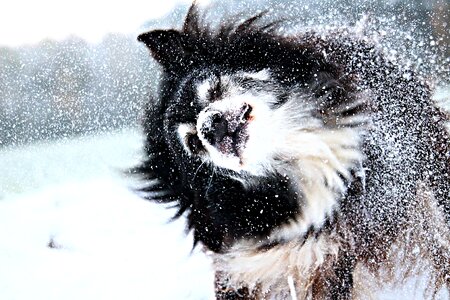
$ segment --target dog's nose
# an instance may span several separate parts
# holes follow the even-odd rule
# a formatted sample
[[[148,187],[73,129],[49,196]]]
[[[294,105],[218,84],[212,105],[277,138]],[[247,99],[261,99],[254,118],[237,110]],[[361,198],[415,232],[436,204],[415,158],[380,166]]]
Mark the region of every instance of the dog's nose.
[[[241,132],[243,127],[251,118],[252,106],[245,104],[238,109],[225,111],[226,112],[220,111],[206,110],[199,120],[200,127],[200,132],[203,137],[210,145],[215,146],[226,143],[232,143],[237,141],[237,135]]]
[[[208,122],[205,122],[202,127],[201,130],[206,140],[213,146],[222,141],[224,137],[228,135],[228,122],[224,115],[220,113],[215,113],[210,116]]]

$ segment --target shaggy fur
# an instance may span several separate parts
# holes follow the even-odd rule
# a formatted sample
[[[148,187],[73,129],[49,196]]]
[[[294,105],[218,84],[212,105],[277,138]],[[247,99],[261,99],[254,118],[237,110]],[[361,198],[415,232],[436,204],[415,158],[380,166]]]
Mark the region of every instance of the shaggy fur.
[[[450,154],[448,134],[444,128],[448,117],[432,104],[428,85],[417,75],[404,76],[401,67],[390,63],[371,42],[347,29],[336,32],[307,32],[289,36],[281,35],[276,23],[263,23],[264,13],[242,22],[224,22],[217,28],[211,28],[201,20],[197,7],[193,5],[188,13],[182,30],[155,30],[140,35],[138,39],[146,44],[163,71],[158,96],[147,106],[144,123],[146,160],[135,171],[149,183],[142,189],[146,198],[163,203],[174,203],[179,210],[175,217],[186,215],[188,227],[194,234],[195,244],[200,243],[213,259],[216,272],[216,299],[331,299],[369,298],[380,284],[393,284],[415,274],[426,272],[428,281],[427,297],[450,285],[450,236],[449,231],[450,199]]]

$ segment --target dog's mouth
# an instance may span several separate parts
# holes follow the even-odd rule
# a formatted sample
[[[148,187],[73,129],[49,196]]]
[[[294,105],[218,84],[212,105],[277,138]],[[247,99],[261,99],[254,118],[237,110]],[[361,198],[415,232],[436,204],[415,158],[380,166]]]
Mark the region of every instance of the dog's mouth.
[[[200,134],[203,138],[203,142],[208,144],[216,149],[220,153],[227,157],[232,156],[238,157],[240,162],[241,162],[244,149],[249,138],[248,129],[248,125],[252,118],[251,113],[253,108],[249,105],[245,104],[238,109],[230,110],[226,112],[207,110],[198,125]]]

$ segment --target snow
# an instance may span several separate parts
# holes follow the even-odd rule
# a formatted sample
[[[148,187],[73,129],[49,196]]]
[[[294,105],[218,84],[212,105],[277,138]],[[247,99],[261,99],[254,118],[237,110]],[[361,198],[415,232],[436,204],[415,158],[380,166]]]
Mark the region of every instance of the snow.
[[[141,199],[129,190],[130,181],[115,170],[121,169],[139,157],[137,150],[140,144],[140,137],[136,132],[127,131],[119,133],[4,150],[0,152],[0,163],[3,167],[1,180],[0,219],[0,299],[16,300],[35,299],[212,299],[213,276],[209,260],[197,248],[192,251],[192,238],[185,233],[183,220],[168,222],[174,211]]]
[[[185,232],[184,220],[168,221],[175,212],[165,207],[142,200],[129,189],[134,183],[120,171],[136,164],[140,157],[141,137],[135,129],[50,142],[42,142],[20,147],[0,148],[0,273],[0,299],[12,300],[95,299],[213,299],[213,274],[208,257],[203,254],[198,247],[192,250],[192,237]],[[37,42],[43,38],[62,39],[73,33],[91,42],[100,40],[105,33],[113,31],[127,33],[135,31],[146,20],[164,15],[177,4],[190,4],[190,0],[166,1],[157,7],[154,1],[130,1],[125,5],[108,3],[106,12],[104,0],[93,3],[83,0],[67,15],[68,8],[75,4],[56,5],[53,0],[42,1],[38,4],[26,0],[9,3],[0,18],[1,28],[9,28],[0,32],[1,44],[13,46]],[[371,17],[373,24],[366,24],[362,19],[359,30],[374,34],[373,39],[381,39],[392,59],[406,53],[404,78],[409,78],[412,71],[430,68],[448,79],[448,64],[437,62],[428,48],[438,48],[437,40],[427,40],[425,35],[416,37],[414,22],[405,22],[406,26],[398,27],[401,18]],[[284,9],[296,19],[300,16],[309,18],[301,24],[320,25],[331,28],[343,18],[355,19],[359,14],[344,14],[334,22],[335,14],[322,12],[319,6],[315,16],[313,3],[300,6],[296,0],[292,9]],[[412,278],[402,287],[385,287],[377,296],[381,299],[417,299],[424,284],[417,278]],[[450,88],[446,86],[439,89],[435,99],[450,108]],[[238,1],[249,7],[265,6],[269,1]],[[30,102],[31,111],[38,110],[43,104]],[[437,299],[450,299],[449,293],[440,293]],[[329,0],[322,4],[333,11],[338,4],[329,5]],[[363,2],[358,2],[354,9],[364,11]],[[222,2],[225,7],[232,3]]]
[[[163,206],[143,200],[133,193],[129,187],[135,184],[120,171],[137,163],[140,157],[141,137],[134,129],[53,142],[46,142],[15,148],[0,149],[0,163],[2,170],[0,177],[0,299],[15,300],[126,299],[191,300],[213,299],[213,272],[208,258],[198,247],[192,250],[192,235],[186,235],[183,219],[168,222],[175,212]],[[424,285],[419,278],[412,278],[400,287],[384,287],[374,299],[421,299],[420,295]],[[436,299],[449,299],[449,294],[441,290]]]

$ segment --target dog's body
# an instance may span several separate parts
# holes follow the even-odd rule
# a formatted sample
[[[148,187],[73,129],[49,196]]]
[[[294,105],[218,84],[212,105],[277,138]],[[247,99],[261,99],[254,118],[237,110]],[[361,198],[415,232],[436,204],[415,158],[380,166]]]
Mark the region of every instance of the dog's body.
[[[450,155],[448,134],[445,129],[446,116],[431,103],[429,87],[411,71],[405,77],[401,68],[386,61],[376,47],[348,32],[308,33],[285,37],[276,34],[276,24],[260,25],[262,14],[238,24],[225,24],[215,31],[200,24],[197,8],[192,5],[182,30],[156,30],[141,35],[138,39],[147,45],[163,69],[158,100],[149,104],[144,122],[147,160],[135,170],[150,181],[145,189],[148,199],[176,203],[179,209],[176,218],[186,213],[189,227],[194,233],[195,243],[201,243],[213,258],[216,271],[216,295],[218,299],[288,299],[295,294],[300,299],[331,299],[366,298],[371,294],[368,283],[379,284],[393,281],[426,269],[430,293],[450,286],[450,244],[449,231]]]

